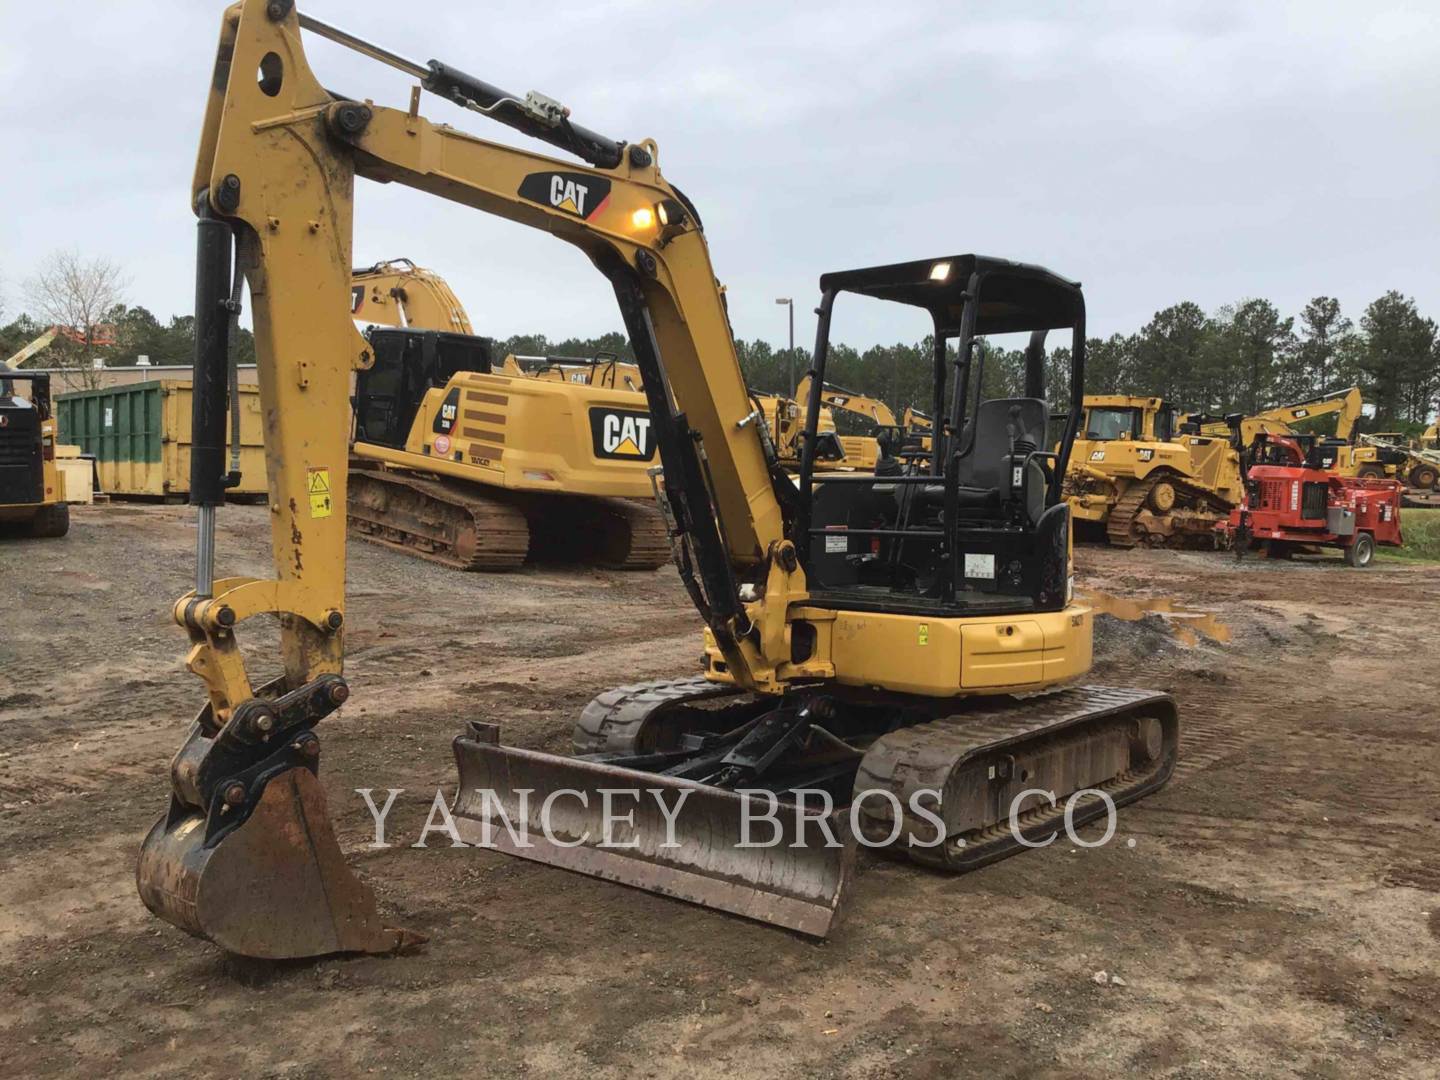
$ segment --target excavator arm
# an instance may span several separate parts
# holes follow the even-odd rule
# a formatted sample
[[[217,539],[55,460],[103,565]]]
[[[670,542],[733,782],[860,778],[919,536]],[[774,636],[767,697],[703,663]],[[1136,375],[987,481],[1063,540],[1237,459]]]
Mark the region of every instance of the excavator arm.
[[[1195,422],[1203,435],[1222,436],[1230,434],[1237,423],[1242,445],[1249,446],[1260,433],[1285,435],[1294,431],[1293,424],[1330,415],[1336,415],[1335,437],[1348,442],[1352,441],[1356,425],[1363,411],[1363,398],[1359,387],[1350,387],[1301,401],[1275,407],[1250,416],[1219,419],[1200,416],[1181,416],[1180,423]]]
[[[177,602],[173,614],[192,639],[187,665],[207,687],[209,701],[172,764],[173,802],[144,845],[137,876],[146,905],[171,921],[248,955],[305,955],[398,947],[407,937],[380,926],[369,892],[346,871],[325,814],[314,725],[349,697],[343,667],[346,494],[351,375],[371,362],[367,343],[352,323],[351,261],[355,178],[399,183],[543,230],[578,247],[611,280],[640,363],[687,583],[737,683],[777,693],[787,605],[804,597],[804,576],[784,535],[780,490],[756,425],[739,423],[753,413],[698,217],[661,175],[654,142],[620,145],[573,125],[563,110],[535,94],[521,101],[436,61],[423,67],[379,50],[362,49],[423,76],[426,87],[603,164],[579,165],[484,141],[418,115],[418,91],[408,112],[335,97],[310,70],[301,41],[301,25],[355,47],[351,36],[300,14],[285,0],[244,0],[225,10],[191,195],[198,220],[192,504],[198,508],[197,587]],[[265,433],[274,578],[213,577],[215,513],[224,500],[225,364],[234,272],[249,280]],[[253,683],[236,640],[242,623],[265,614],[280,620],[283,675],[262,685]],[[742,603],[740,575],[765,584],[764,596]]]
[[[4,361],[0,361],[0,371],[7,370],[17,370],[36,355],[49,347],[59,333],[59,327],[53,326],[45,332],[31,341]]]
[[[820,389],[820,402],[833,409],[838,409],[868,418],[881,427],[893,428],[898,426],[897,418],[889,406],[882,400],[847,390],[827,382]],[[798,385],[795,396],[796,400],[803,402],[810,400],[811,392],[811,378],[807,375]]]

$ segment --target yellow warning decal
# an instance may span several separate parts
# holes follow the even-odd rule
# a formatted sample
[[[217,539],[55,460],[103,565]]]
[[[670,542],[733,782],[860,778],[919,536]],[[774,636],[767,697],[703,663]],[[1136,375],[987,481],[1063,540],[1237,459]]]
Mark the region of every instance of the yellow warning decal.
[[[329,470],[325,468],[313,468],[308,470],[308,489],[311,518],[329,517],[332,513],[331,491]]]
[[[923,646],[928,645],[928,624],[922,623],[918,625],[917,634],[918,645]]]

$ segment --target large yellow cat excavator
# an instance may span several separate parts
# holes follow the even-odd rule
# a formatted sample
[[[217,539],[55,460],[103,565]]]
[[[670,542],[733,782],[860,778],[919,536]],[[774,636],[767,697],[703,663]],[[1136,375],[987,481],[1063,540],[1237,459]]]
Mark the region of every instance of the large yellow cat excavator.
[[[705,624],[705,661],[700,675],[605,692],[579,716],[575,757],[503,746],[496,725],[475,722],[454,742],[461,784],[452,812],[462,840],[822,936],[834,925],[858,840],[950,872],[980,867],[1154,790],[1172,773],[1179,721],[1167,694],[1075,685],[1091,666],[1092,610],[1070,595],[1069,511],[1059,491],[1081,411],[1086,323],[1081,287],[1038,266],[957,254],[823,275],[812,377],[823,383],[832,315],[840,299],[860,295],[901,305],[932,328],[937,451],[925,468],[887,476],[815,472],[820,404],[812,387],[797,480],[783,471],[746,387],[697,209],[660,173],[655,142],[621,143],[575,124],[566,108],[536,93],[517,98],[437,60],[422,65],[295,11],[288,0],[244,0],[225,11],[192,192],[198,219],[193,501],[198,507],[197,585],[173,609],[193,642],[188,661],[210,698],[171,766],[171,804],[143,842],[136,876],[143,901],[160,916],[235,953],[272,958],[397,949],[414,936],[383,924],[370,891],[348,871],[325,812],[316,725],[351,696],[343,674],[345,493],[350,374],[380,362],[349,316],[354,179],[402,184],[548,233],[578,248],[611,283],[642,375],[660,460],[656,476],[681,577]],[[235,261],[251,283],[269,470],[274,579],[214,576],[215,509],[223,502],[226,308]],[[408,111],[337,97],[311,72],[301,44],[305,28],[411,73],[423,87],[581,158],[582,165],[477,138]],[[978,336],[1029,334],[1025,396],[987,401],[969,393]],[[1045,448],[1044,340],[1052,330],[1064,333],[1073,358],[1059,451]],[[236,638],[249,618],[279,616],[283,676],[252,685]]]
[[[466,310],[442,277],[403,258],[351,271],[351,315],[366,324],[374,363],[357,373],[355,437],[348,497],[350,528],[368,540],[466,570],[506,570],[532,560],[591,563],[618,569],[655,569],[670,558],[663,519],[655,506],[648,472],[655,456],[643,394],[590,379],[545,380],[522,368],[514,356],[497,358],[489,340],[474,336]]]

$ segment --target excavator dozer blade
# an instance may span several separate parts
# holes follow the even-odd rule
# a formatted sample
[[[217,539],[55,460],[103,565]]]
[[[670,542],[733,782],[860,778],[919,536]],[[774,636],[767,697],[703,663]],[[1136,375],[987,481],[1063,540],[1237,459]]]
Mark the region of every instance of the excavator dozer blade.
[[[271,778],[246,821],[207,845],[206,817],[196,808],[177,802],[145,836],[137,867],[137,887],[146,906],[159,917],[232,953],[262,959],[306,958],[346,952],[394,952],[425,939],[409,932],[385,927],[379,918],[373,893],[349,871],[329,821],[323,788],[311,770],[297,766]]]
[[[765,798],[595,761],[499,745],[496,726],[477,722],[454,742],[460,783],[453,809],[457,831],[463,841],[824,938],[837,923],[857,848],[843,815],[834,815],[822,823],[813,816],[800,823],[792,807],[782,803],[771,824],[760,820],[772,809]],[[745,847],[742,814],[751,812],[753,846]]]

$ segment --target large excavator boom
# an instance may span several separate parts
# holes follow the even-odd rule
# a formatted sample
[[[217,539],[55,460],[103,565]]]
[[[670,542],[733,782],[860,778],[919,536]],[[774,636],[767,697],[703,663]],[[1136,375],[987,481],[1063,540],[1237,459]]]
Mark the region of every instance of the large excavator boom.
[[[468,334],[474,333],[465,309],[443,277],[404,258],[389,260],[353,271],[351,281],[352,315],[355,320],[376,325],[405,328],[414,327]]]
[[[0,362],[0,370],[17,370],[37,354],[49,347],[59,333],[59,327],[53,326],[46,331],[28,343],[5,360]]]

